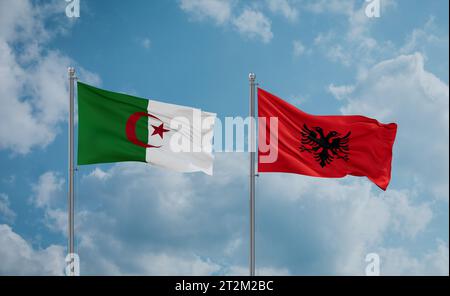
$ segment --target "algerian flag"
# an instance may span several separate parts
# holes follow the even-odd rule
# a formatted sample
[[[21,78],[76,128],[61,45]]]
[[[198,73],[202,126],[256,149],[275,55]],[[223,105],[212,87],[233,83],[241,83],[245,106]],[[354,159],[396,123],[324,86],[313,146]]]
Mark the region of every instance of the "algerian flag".
[[[212,141],[215,117],[213,113],[204,112],[199,109],[154,101],[99,89],[78,81],[78,165],[127,161],[140,161],[182,172],[190,172],[201,171],[212,176],[213,157],[212,152]]]

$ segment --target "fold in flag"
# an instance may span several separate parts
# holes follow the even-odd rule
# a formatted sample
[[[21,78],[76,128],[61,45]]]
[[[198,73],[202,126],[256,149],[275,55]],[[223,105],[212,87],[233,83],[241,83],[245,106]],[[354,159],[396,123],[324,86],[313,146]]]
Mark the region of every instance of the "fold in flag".
[[[383,124],[373,119],[358,115],[340,116],[316,116],[308,114],[300,110],[272,94],[259,88],[258,93],[258,116],[267,118],[278,117],[278,130],[274,131],[266,127],[259,127],[258,142],[259,149],[258,158],[258,172],[279,172],[294,173],[317,177],[338,178],[348,175],[365,176],[385,191],[391,179],[392,149],[396,135],[397,127],[396,123]],[[261,151],[261,147],[276,145],[265,140],[270,138],[274,132],[278,132],[278,142],[277,147],[270,147],[277,149],[277,158],[272,162],[262,161],[268,151]]]
[[[212,176],[213,157],[212,152],[212,141],[214,126],[215,114],[202,111],[198,109],[144,99],[128,95],[103,90],[78,82],[77,86],[78,94],[78,165],[127,161],[140,161],[182,172],[190,172],[201,171]]]

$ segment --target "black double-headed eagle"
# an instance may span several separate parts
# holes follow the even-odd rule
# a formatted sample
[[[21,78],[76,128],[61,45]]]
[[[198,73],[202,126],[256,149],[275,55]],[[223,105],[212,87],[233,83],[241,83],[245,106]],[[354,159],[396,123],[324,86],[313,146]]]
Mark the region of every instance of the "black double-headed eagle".
[[[345,136],[341,136],[337,131],[331,131],[325,136],[323,129],[319,127],[308,128],[306,124],[304,124],[301,133],[301,142],[300,151],[312,153],[316,161],[318,161],[322,168],[331,163],[335,159],[342,159],[345,161],[349,161],[349,143],[351,132],[349,131]]]

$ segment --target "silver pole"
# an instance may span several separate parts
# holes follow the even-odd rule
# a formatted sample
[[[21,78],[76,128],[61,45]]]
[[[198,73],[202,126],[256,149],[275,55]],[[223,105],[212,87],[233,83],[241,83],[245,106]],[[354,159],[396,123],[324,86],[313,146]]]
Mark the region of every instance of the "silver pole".
[[[249,73],[250,89],[250,145],[249,149],[250,153],[250,214],[250,276],[255,276],[255,88],[256,82],[255,84],[256,75],[253,73]]]
[[[70,255],[73,261],[72,254],[74,254],[74,86],[76,77],[75,76],[75,69],[72,67],[68,68],[69,80],[69,146],[69,166],[68,199],[68,250]],[[71,263],[70,275],[75,275],[73,262]]]

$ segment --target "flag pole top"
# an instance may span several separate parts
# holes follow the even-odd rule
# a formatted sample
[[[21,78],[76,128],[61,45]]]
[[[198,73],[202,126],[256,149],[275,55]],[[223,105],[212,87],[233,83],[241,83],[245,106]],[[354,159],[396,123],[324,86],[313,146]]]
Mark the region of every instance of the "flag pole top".
[[[250,74],[249,72],[248,78],[249,76],[249,81],[255,81],[256,77],[255,73],[251,72]]]
[[[68,70],[69,77],[70,76],[72,77],[75,76],[75,68],[74,67],[69,67]]]

